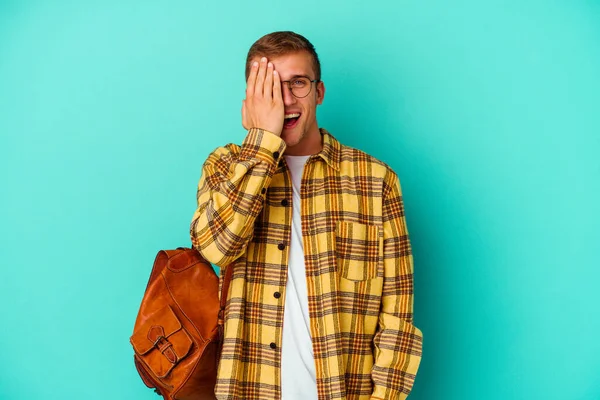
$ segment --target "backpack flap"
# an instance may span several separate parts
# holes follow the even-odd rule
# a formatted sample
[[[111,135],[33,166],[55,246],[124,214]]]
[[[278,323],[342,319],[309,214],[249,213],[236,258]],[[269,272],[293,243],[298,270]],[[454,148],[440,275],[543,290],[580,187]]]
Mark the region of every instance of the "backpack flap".
[[[177,364],[189,353],[192,346],[192,340],[181,324],[177,317],[171,308],[167,305],[156,312],[133,334],[130,340],[137,355],[142,362],[146,364],[149,368],[158,378],[165,378]]]

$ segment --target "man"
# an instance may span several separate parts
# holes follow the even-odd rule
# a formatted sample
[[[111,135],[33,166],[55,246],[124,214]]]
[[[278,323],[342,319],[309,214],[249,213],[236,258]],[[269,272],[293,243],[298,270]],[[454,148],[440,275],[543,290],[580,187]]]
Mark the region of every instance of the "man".
[[[215,393],[219,399],[405,399],[411,390],[421,357],[422,334],[413,324],[413,265],[398,177],[388,166],[363,152],[344,146],[317,124],[316,107],[323,102],[325,90],[318,57],[313,46],[306,38],[292,32],[275,32],[262,37],[249,50],[246,68],[247,87],[242,109],[242,124],[248,132],[241,146],[232,144],[216,149],[204,163],[197,194],[198,206],[191,224],[192,243],[206,259],[223,269],[234,268],[227,301],[224,341]]]

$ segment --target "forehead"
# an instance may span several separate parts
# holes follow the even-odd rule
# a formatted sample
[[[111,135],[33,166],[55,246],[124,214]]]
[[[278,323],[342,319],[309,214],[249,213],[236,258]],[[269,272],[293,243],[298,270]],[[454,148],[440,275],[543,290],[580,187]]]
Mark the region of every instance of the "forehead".
[[[315,80],[315,73],[313,67],[312,57],[308,52],[303,51],[270,58],[267,60],[273,63],[282,80],[287,80],[295,76],[307,76]],[[257,57],[252,61],[260,61],[261,57]]]

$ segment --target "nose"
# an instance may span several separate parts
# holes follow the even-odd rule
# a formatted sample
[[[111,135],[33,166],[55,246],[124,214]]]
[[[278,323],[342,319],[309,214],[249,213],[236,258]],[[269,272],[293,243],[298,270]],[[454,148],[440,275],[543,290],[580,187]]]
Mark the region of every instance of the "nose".
[[[293,104],[296,102],[296,98],[293,95],[289,87],[286,83],[282,83],[282,96],[284,104],[284,105],[288,106]]]

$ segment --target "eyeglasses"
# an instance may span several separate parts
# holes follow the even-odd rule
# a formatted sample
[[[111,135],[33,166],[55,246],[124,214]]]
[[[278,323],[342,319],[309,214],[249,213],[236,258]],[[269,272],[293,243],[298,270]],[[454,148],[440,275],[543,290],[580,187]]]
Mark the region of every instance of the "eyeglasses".
[[[281,81],[282,84],[286,84],[290,90],[293,96],[297,98],[303,98],[307,96],[311,91],[312,87],[312,83],[320,82],[320,80],[311,80],[307,77],[296,77],[292,79],[285,81]]]

